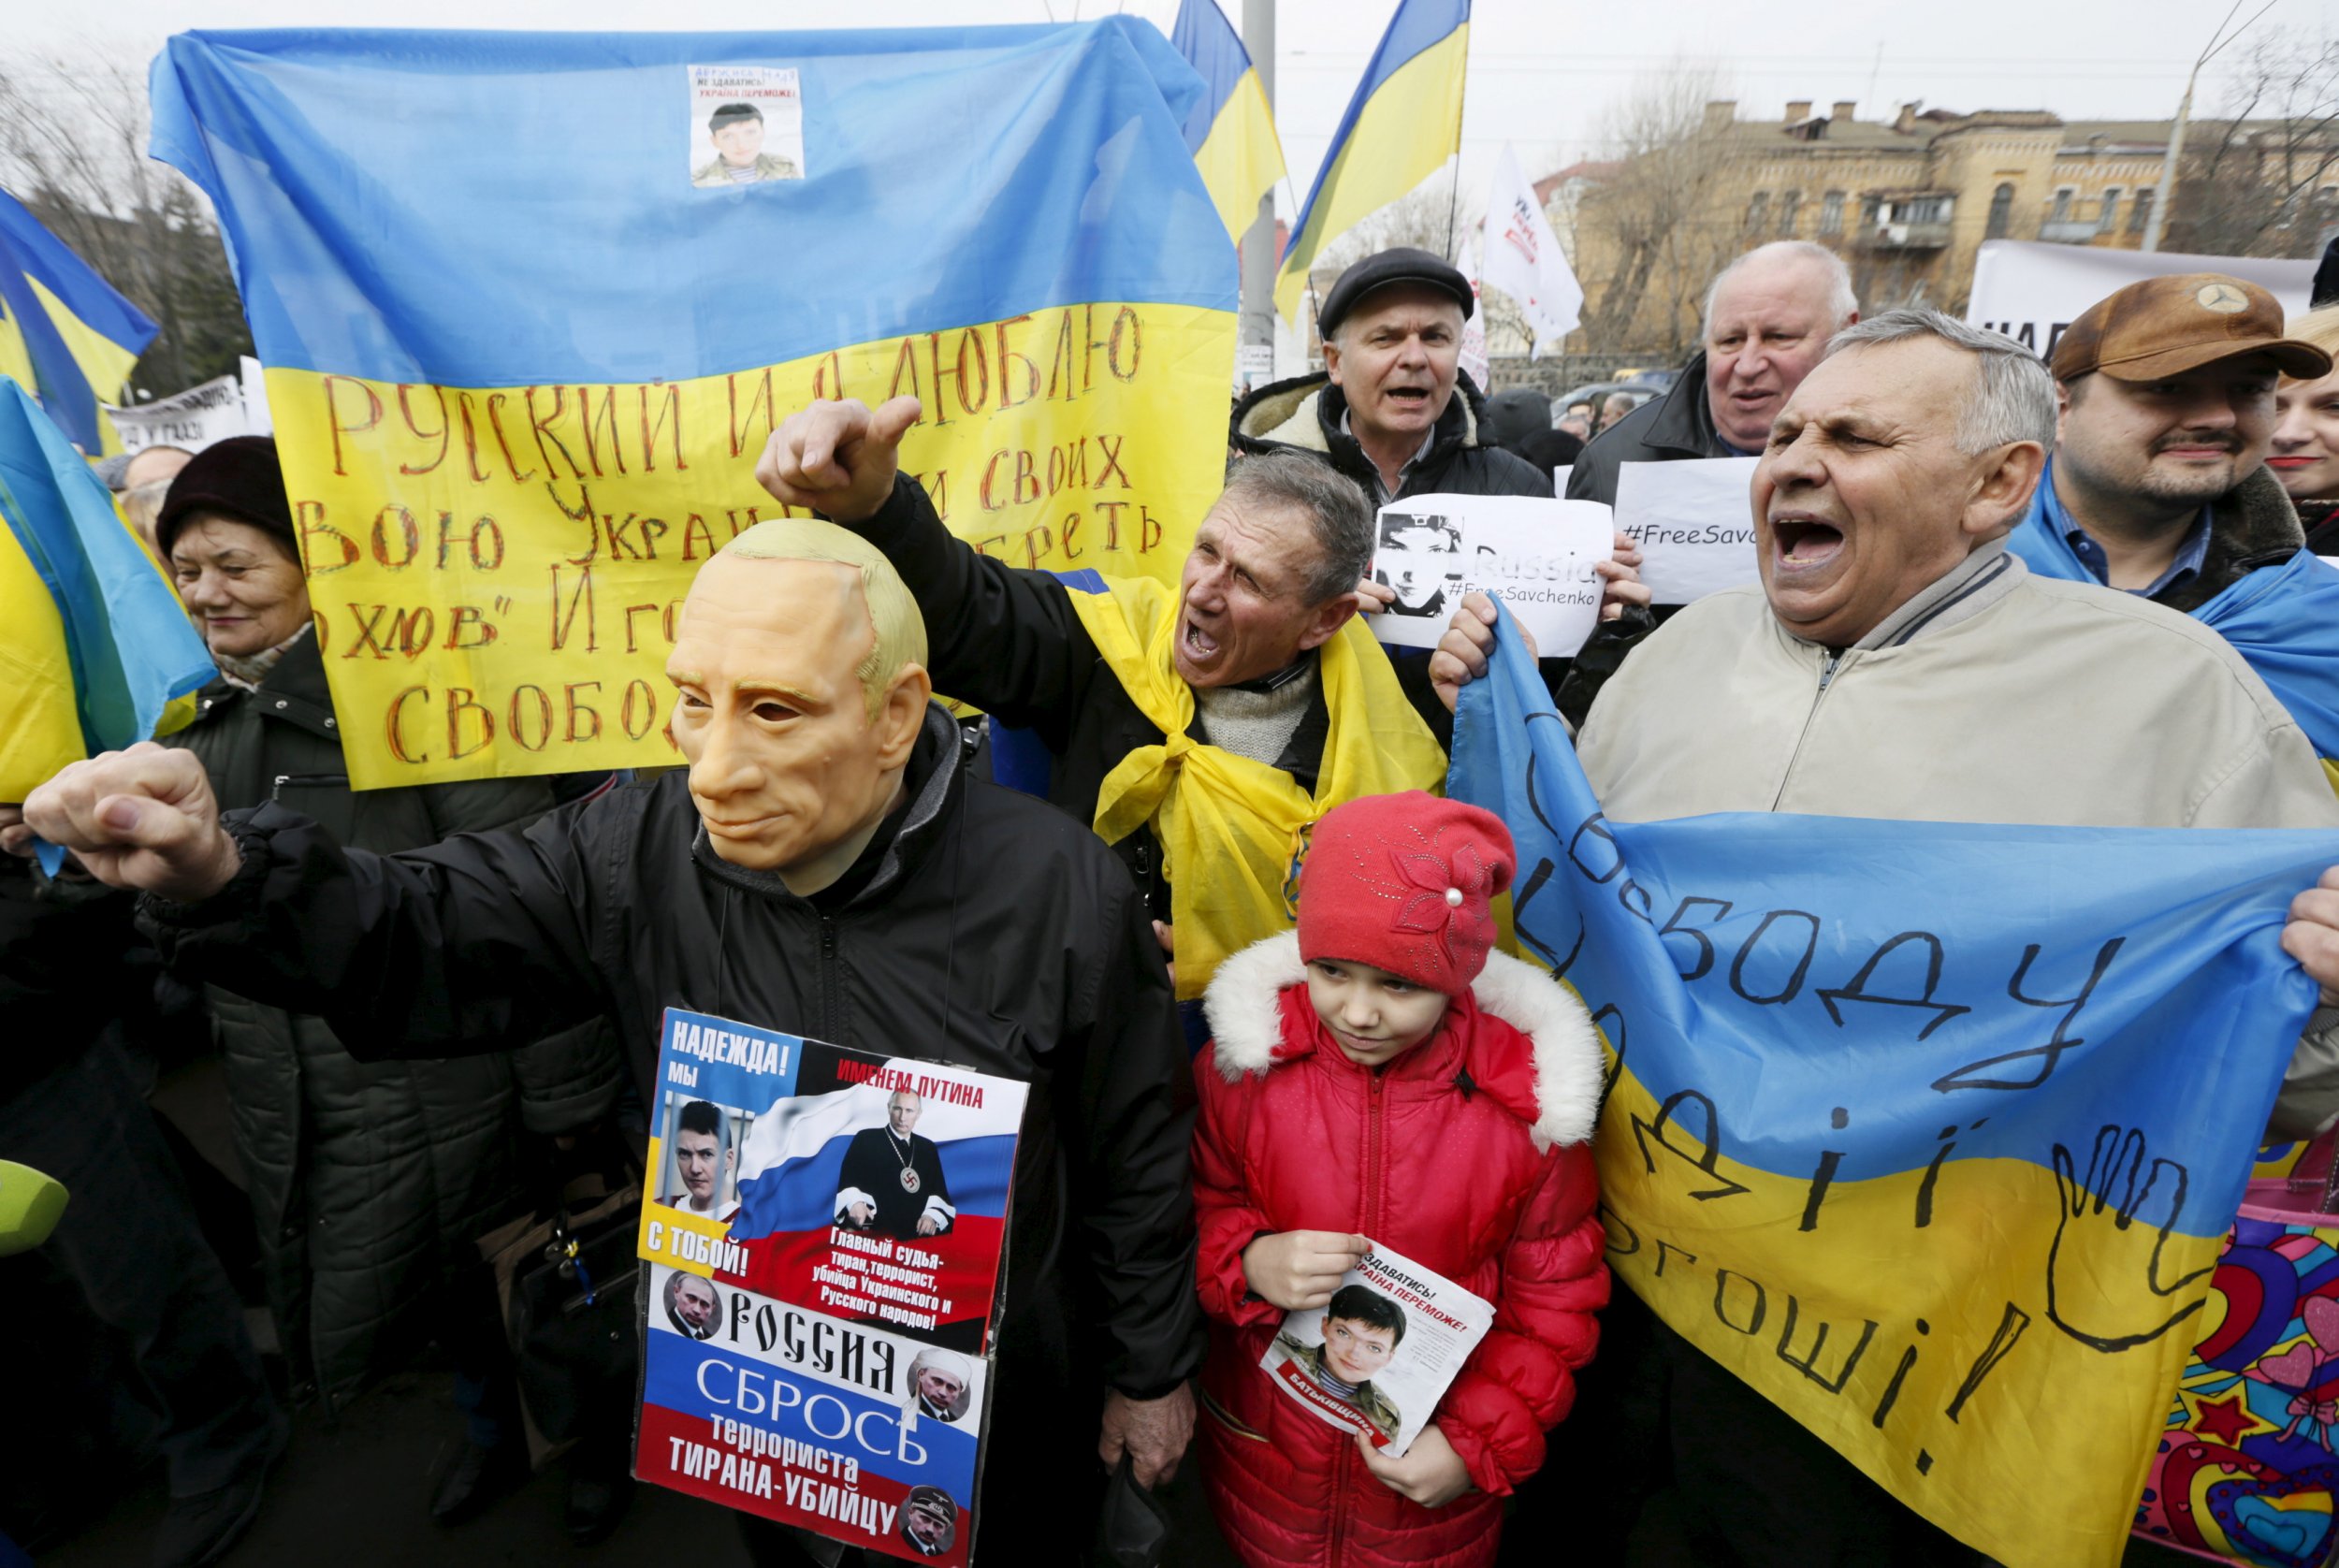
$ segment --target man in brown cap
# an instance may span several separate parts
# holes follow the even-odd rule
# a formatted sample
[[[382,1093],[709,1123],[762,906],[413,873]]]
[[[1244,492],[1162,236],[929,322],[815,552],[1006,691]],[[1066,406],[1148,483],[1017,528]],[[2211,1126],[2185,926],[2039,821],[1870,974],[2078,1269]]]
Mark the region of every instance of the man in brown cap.
[[[2063,333],[2051,356],[2059,406],[2057,449],[2012,546],[2038,571],[2072,580],[2093,580],[2191,614],[2258,568],[2285,564],[2303,545],[2303,534],[2284,491],[2263,466],[2274,422],[2274,393],[2280,373],[2304,378],[2328,374],[2331,359],[2319,348],[2284,337],[2282,309],[2272,293],[2231,276],[2190,272],[2139,281],[2090,307]]]

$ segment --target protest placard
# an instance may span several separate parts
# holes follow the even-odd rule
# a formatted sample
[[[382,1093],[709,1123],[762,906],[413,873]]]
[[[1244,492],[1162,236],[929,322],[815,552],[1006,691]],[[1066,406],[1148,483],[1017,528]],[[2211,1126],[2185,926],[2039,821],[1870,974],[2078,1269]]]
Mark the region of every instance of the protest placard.
[[[1027,1084],[950,1066],[885,1056],[673,1008],[664,1017],[638,1253],[652,1268],[636,1474],[646,1479],[875,1550],[963,1563],[967,1558],[1010,1186]]]
[[[2315,261],[2157,253],[2034,241],[1987,240],[1978,248],[1965,320],[2008,336],[2043,356],[2051,356],[2063,331],[2087,308],[2126,285],[2156,275],[2216,271],[2257,283],[2277,296],[2288,316],[2307,310]]]
[[[1613,554],[1608,508],[1596,503],[1525,498],[1431,494],[1409,497],[1380,511],[1372,578],[1398,596],[1372,623],[1373,634],[1385,645],[1434,648],[1466,592],[1489,592],[1518,617],[1547,656],[1568,656],[1579,648],[1597,622],[1603,584],[1593,566]]]
[[[659,1069],[661,1098],[653,1120],[639,1256],[842,1317],[882,1320],[908,1333],[979,1353],[987,1346],[1014,1152],[1027,1085],[953,1067],[886,1057],[679,1009],[667,1009]]]
[[[1492,1304],[1423,1266],[1376,1244],[1341,1281],[1325,1308],[1291,1311],[1259,1363],[1284,1392],[1330,1425],[1367,1434],[1373,1445],[1392,1458],[1402,1458],[1433,1415],[1436,1405],[1492,1322]]]
[[[966,1564],[973,1542],[989,1384],[988,1362],[710,1280],[694,1272],[656,1265],[648,1268],[641,1419],[635,1470],[642,1479],[877,1552],[946,1564]]]
[[[797,70],[740,64],[688,66],[690,180],[694,188],[720,188],[775,181],[799,181],[806,176],[803,132],[803,104]]]
[[[1643,554],[1641,579],[1650,587],[1657,604],[1685,604],[1721,589],[1758,580],[1759,572],[1748,489],[1758,459],[1747,457],[1623,463],[1619,470],[1614,526],[1639,545]]]

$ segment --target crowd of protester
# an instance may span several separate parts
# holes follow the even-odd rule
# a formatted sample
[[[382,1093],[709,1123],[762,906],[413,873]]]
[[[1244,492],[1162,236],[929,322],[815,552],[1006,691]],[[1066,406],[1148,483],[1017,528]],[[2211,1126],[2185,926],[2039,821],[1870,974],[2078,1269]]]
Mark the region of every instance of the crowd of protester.
[[[179,589],[220,671],[185,731],[69,768],[1,820],[0,1029],[47,1045],[0,1061],[0,1154],[54,1173],[76,1196],[45,1256],[128,1350],[170,1488],[156,1562],[216,1561],[257,1513],[295,1402],[341,1410],[434,1339],[453,1367],[463,1441],[420,1506],[452,1528],[489,1508],[529,1473],[507,1343],[475,1243],[583,1159],[639,1157],[661,1009],[683,1005],[847,1044],[930,1054],[1037,1084],[1015,1178],[993,1444],[1055,1481],[1053,1504],[985,1516],[986,1561],[1077,1560],[1111,1467],[1157,1485],[1195,1448],[1225,1540],[1249,1563],[1541,1561],[1556,1539],[1585,1562],[1889,1564],[1979,1561],[1671,1331],[1606,1277],[1589,1143],[1602,1089],[1598,1041],[1573,994],[1493,947],[1514,851],[1494,817],[1439,799],[1460,690],[1487,672],[1499,610],[1473,594],[1430,654],[1383,648],[1371,631],[1392,592],[1367,578],[1377,506],[1429,493],[1614,499],[1620,464],[1751,455],[1761,580],[1659,618],[1620,533],[1592,639],[1541,669],[1609,817],[1641,821],[1734,811],[2099,826],[2339,828],[2325,754],[2196,610],[2249,574],[2339,547],[2339,305],[2285,324],[2272,296],[2241,281],[2193,274],[2129,285],[2071,323],[2048,359],[1923,309],[1862,315],[1839,258],[1784,241],[1740,256],[1706,291],[1701,348],[1664,391],[1556,409],[1543,393],[1485,394],[1457,364],[1471,284],[1437,256],[1395,249],[1353,266],[1322,301],[1325,369],[1237,400],[1225,492],[1199,520],[1178,585],[1068,582],[981,555],[951,535],[896,455],[917,403],[817,402],[785,419],[756,468],[773,496],[818,515],[748,530],[693,581],[670,663],[681,770],[352,791],[273,443],[148,449],[103,473]],[[1498,1304],[1499,1321],[1402,1459],[1343,1442],[1257,1373],[1286,1312],[1325,1309],[1371,1234]],[[194,1017],[218,1061],[256,1273],[283,1374],[271,1386],[174,1139],[145,1106],[166,1020]],[[590,1544],[624,1513],[628,1410],[614,1409],[570,1455],[570,1534]],[[2305,1137],[2339,1120],[2339,1007],[2323,1008],[2299,1040],[2273,1130]],[[2339,890],[2302,890],[2284,943],[2326,987],[2339,987]],[[746,1532],[757,1561],[830,1563],[806,1539],[761,1525]],[[1292,930],[1283,893],[1289,844],[1312,834]],[[1039,760],[1035,794],[992,781],[1015,748]],[[72,852],[53,877],[25,857],[36,835]],[[993,716],[965,726],[930,700],[939,690]]]

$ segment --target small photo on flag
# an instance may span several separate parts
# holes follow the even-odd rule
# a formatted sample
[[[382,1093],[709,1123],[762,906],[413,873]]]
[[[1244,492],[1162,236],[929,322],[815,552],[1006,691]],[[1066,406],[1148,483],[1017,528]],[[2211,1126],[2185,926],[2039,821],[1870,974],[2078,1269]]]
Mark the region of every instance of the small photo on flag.
[[[691,186],[704,189],[806,178],[802,98],[797,69],[729,65],[688,66]]]

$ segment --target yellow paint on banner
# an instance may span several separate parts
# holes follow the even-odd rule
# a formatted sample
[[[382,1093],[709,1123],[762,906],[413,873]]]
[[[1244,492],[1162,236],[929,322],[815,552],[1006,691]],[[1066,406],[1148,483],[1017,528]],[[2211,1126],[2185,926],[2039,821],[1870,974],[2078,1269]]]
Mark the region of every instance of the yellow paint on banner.
[[[465,388],[389,384],[320,372],[269,369],[269,398],[352,782],[359,790],[479,777],[670,764],[678,759],[664,733],[674,696],[662,671],[690,577],[710,554],[778,507],[753,480],[753,465],[776,425],[816,398],[919,396],[925,411],[904,443],[903,459],[960,539],[1015,566],[1175,580],[1195,524],[1219,490],[1235,319],[1228,312],[1187,307],[1095,302],[858,345],[782,365],[676,383]]]
[[[1709,1153],[1710,1111],[1686,1098],[1667,1117],[1629,1071],[1618,1078],[1596,1140],[1611,1266],[1678,1332],[1829,1444],[1869,1477],[1957,1537],[2013,1568],[2116,1563],[2178,1379],[2200,1330],[2200,1309],[2221,1238],[2171,1234],[2155,1258],[2157,1232],[2142,1218],[2123,1228],[2112,1208],[2069,1214],[2051,1168],[2010,1158],[1962,1159],[1866,1182],[1829,1182],[1822,1171],[1783,1178]],[[2126,1349],[2099,1347],[2161,1329]]]

